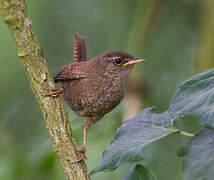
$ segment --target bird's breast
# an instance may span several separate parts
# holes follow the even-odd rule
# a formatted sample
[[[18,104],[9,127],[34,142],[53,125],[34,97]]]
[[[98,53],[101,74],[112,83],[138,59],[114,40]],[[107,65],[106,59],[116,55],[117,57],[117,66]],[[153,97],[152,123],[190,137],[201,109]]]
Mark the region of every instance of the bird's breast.
[[[65,82],[63,84],[63,88],[65,89],[64,94],[63,94],[66,101],[73,110],[79,115],[88,117],[91,116],[102,116],[110,111],[119,104],[122,99],[123,99],[125,92],[125,88],[124,83],[119,80],[121,79],[109,79],[102,77],[96,77],[96,79],[92,78],[88,77],[90,78],[85,78],[77,80]]]

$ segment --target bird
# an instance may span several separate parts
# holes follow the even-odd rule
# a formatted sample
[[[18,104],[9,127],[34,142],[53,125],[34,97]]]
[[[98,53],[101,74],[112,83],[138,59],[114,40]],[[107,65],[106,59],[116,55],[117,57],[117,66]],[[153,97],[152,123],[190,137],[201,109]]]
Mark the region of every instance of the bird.
[[[81,149],[79,151],[83,154],[76,162],[86,159],[86,145],[88,128],[93,124],[100,120],[106,114],[116,107],[121,101],[124,97],[126,89],[126,84],[128,76],[135,63],[145,62],[145,58],[135,58],[129,54],[119,50],[111,50],[103,53],[87,61],[86,51],[86,47],[85,38],[81,37],[77,34],[73,34],[73,63],[63,66],[60,71],[53,76],[53,80],[57,83],[61,83],[62,87],[60,88],[51,89],[51,92],[46,95],[51,96],[57,96],[62,93],[65,100],[72,110],[78,115],[86,118],[83,127],[83,144]]]

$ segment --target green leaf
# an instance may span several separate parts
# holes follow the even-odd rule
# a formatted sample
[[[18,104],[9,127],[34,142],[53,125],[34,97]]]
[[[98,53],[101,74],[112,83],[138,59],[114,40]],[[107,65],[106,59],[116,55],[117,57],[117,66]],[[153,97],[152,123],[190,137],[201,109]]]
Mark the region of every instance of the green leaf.
[[[183,163],[183,180],[212,180],[214,176],[214,130],[205,129],[200,132],[200,133],[196,135],[189,145],[188,152],[184,158]]]
[[[157,180],[157,178],[155,174],[148,168],[146,168],[146,167],[139,164],[137,164],[124,178],[123,180]]]
[[[154,108],[147,108],[142,111],[134,118],[125,122],[119,129],[117,135],[111,143],[107,150],[104,151],[102,159],[98,167],[91,172],[92,174],[101,171],[111,171],[115,169],[122,164],[126,162],[139,161],[143,159],[143,155],[142,150],[148,145],[170,134],[177,132],[176,130],[169,129],[165,128],[171,125],[165,119],[169,116],[167,111],[161,114],[155,114]]]
[[[168,110],[172,121],[180,117],[188,116],[189,115],[193,115],[197,117],[199,123],[204,126],[214,128],[214,74],[214,69],[212,69],[204,73],[198,74],[187,80],[182,83],[176,92]]]

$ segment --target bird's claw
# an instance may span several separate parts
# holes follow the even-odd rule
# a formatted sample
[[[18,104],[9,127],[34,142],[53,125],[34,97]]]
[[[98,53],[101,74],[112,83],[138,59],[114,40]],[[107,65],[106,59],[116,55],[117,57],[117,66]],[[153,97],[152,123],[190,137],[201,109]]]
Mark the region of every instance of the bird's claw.
[[[45,96],[49,96],[56,97],[60,95],[62,92],[63,94],[64,89],[62,88],[50,88],[50,91],[53,91],[46,94],[45,95]]]
[[[77,163],[83,160],[87,160],[86,153],[86,147],[84,146],[82,146],[82,148],[78,150],[77,151],[82,153],[81,157],[78,159],[74,161],[71,161],[71,163]]]
[[[86,153],[82,154],[82,156],[78,159],[70,162],[73,163],[77,163],[83,160],[87,160],[86,154],[84,154]]]
[[[86,147],[84,146],[82,146],[82,148],[76,151],[83,153],[84,155],[86,152]]]

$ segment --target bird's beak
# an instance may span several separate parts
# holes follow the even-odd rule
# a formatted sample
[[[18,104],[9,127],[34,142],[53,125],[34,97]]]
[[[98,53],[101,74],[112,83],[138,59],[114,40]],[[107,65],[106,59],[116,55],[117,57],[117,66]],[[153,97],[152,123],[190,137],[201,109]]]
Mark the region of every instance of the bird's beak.
[[[147,59],[141,58],[133,58],[133,59],[122,65],[125,66],[138,63],[141,62],[143,62]]]

